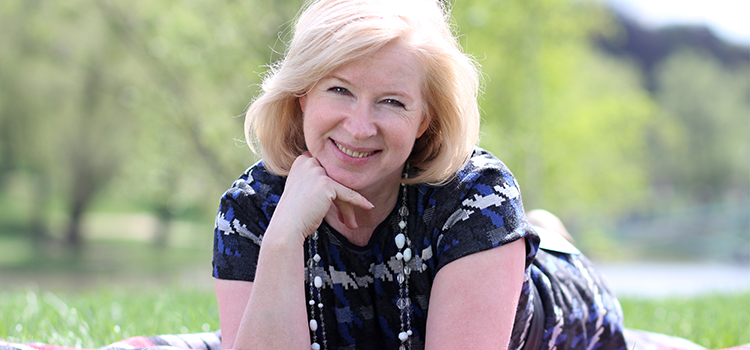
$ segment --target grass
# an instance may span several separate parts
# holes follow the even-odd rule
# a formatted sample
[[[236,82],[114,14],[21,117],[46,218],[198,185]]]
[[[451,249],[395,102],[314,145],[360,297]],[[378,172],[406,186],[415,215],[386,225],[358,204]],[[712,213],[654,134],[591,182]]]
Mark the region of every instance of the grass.
[[[163,250],[153,247],[148,241],[151,225],[139,215],[116,216],[100,214],[93,216],[87,224],[90,229],[85,248],[73,254],[54,246],[36,247],[30,242],[21,223],[6,222],[11,216],[0,219],[0,338],[12,342],[34,342],[95,349],[129,337],[219,330],[219,320],[215,297],[212,290],[194,282],[200,277],[210,280],[211,240],[211,226],[186,222],[174,225],[169,248]],[[750,343],[750,291],[738,294],[708,295],[654,299],[621,298],[626,327],[683,337],[708,348],[724,348]]]
[[[731,347],[750,343],[750,292],[729,294],[716,294],[693,297],[674,297],[655,299],[621,298],[620,300],[625,316],[625,323],[626,327],[682,337],[690,340],[707,348],[717,349]]]
[[[215,297],[210,290],[185,290],[173,287],[136,291],[114,290],[67,293],[38,292],[29,290],[0,292],[0,339],[16,342],[36,342],[88,348],[97,348],[131,336],[202,332],[219,330],[219,320]],[[736,294],[689,297],[676,297],[661,299],[638,299],[628,298],[621,300],[627,327],[683,337],[709,348],[725,348],[750,343],[750,292]]]
[[[0,292],[0,339],[15,342],[35,342],[76,347],[97,348],[133,336],[147,336],[163,334],[192,333],[219,330],[219,319],[215,297],[208,291],[169,288],[161,290],[132,291],[102,291],[66,294],[30,291]]]

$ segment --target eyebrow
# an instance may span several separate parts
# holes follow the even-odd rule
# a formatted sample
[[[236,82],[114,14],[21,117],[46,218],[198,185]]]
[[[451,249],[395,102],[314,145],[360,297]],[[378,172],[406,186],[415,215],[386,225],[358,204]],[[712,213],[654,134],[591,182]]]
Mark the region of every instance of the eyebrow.
[[[333,79],[338,80],[342,82],[351,85],[355,85],[348,80],[340,76],[331,74],[324,78],[323,79],[323,80],[328,79]]]

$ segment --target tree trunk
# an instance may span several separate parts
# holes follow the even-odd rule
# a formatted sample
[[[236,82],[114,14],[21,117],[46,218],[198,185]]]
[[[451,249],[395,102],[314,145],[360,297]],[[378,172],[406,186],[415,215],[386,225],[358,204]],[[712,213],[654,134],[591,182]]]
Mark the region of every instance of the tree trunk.
[[[66,242],[67,246],[74,250],[80,250],[82,247],[82,242],[81,225],[85,209],[89,201],[85,199],[80,198],[75,200],[70,213],[70,219],[68,225],[66,236]]]

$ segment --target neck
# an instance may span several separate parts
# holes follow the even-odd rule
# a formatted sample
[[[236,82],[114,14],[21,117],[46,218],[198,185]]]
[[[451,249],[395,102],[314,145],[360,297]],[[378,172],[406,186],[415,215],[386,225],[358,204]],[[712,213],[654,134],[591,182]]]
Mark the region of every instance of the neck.
[[[358,228],[353,230],[346,227],[338,218],[338,209],[334,206],[331,207],[325,219],[328,224],[345,237],[352,243],[359,246],[366,246],[376,227],[386,219],[396,205],[399,199],[399,192],[400,184],[396,183],[391,189],[378,191],[371,193],[360,193],[374,205],[374,208],[370,210],[364,210],[354,206],[355,215],[357,222]]]

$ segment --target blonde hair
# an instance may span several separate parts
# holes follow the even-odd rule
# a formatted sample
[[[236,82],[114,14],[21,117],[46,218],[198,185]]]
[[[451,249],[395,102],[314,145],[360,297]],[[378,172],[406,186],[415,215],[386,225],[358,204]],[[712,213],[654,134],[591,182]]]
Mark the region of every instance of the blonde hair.
[[[245,121],[245,134],[251,149],[257,152],[258,146],[266,168],[277,175],[286,176],[294,160],[306,150],[303,132],[303,115],[297,98],[308,92],[318,81],[349,62],[370,55],[389,43],[400,40],[413,50],[424,68],[425,76],[422,83],[425,111],[430,123],[425,133],[417,140],[407,161],[417,172],[404,182],[438,184],[449,181],[469,158],[478,139],[480,118],[477,100],[479,88],[479,73],[475,62],[462,51],[449,26],[449,10],[438,0],[319,0],[308,3],[297,19],[292,40],[283,59],[270,67],[262,83],[262,91],[248,109]]]

